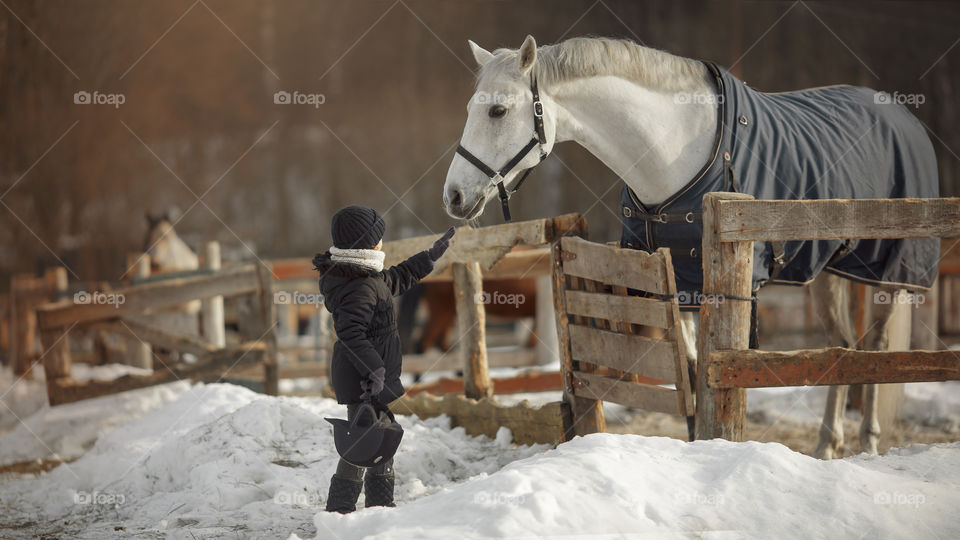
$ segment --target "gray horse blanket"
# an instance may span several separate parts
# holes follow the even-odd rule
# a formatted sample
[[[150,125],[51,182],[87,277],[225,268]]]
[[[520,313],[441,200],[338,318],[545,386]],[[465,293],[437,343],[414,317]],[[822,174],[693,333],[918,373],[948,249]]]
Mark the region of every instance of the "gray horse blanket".
[[[753,90],[726,70],[707,64],[716,79],[718,107],[717,141],[713,158],[687,186],[656,207],[646,208],[626,185],[621,192],[622,247],[652,251],[660,247],[670,247],[681,301],[694,309],[702,287],[702,262],[700,258],[702,196],[711,191],[736,191],[750,194],[758,199],[899,198],[940,196],[935,152],[922,124],[902,105],[890,102],[889,96],[864,87],[837,86],[783,93],[765,93]],[[939,239],[873,239],[850,241],[755,242],[754,290],[768,282],[803,285],[823,270],[867,284],[900,286],[910,289],[928,289],[936,276],[939,256]]]

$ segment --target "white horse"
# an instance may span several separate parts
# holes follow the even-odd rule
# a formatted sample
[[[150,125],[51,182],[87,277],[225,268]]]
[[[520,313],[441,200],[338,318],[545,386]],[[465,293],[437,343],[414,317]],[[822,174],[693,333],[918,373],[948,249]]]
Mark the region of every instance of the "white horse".
[[[144,244],[144,252],[150,256],[151,275],[170,273],[187,272],[199,269],[199,259],[196,253],[178,236],[169,217],[165,215],[154,217],[147,214],[148,229]],[[201,307],[201,300],[196,300],[159,310],[151,315],[155,323],[169,330],[195,336],[199,336],[199,314]]]
[[[480,68],[475,94],[467,106],[467,119],[460,144],[469,152],[458,151],[449,168],[443,191],[443,202],[449,216],[470,220],[480,215],[486,203],[500,194],[496,182],[501,181],[504,188],[515,186],[520,173],[537,165],[558,142],[575,141],[596,156],[620,177],[647,208],[659,204],[681,190],[712,157],[717,125],[717,102],[710,100],[676,100],[677,93],[693,96],[715,96],[715,81],[703,63],[619,40],[578,38],[539,48],[529,35],[518,50],[500,49],[492,53],[469,41],[473,55]],[[824,272],[812,284],[814,300],[828,330],[831,345],[857,348],[857,339],[851,319],[852,307],[845,280]],[[815,456],[828,459],[837,455],[843,444],[843,419],[848,386],[831,387]],[[862,451],[876,454],[879,435],[877,385],[865,385],[864,414],[860,435]],[[868,350],[887,349],[887,328],[892,316],[892,304],[873,304],[863,345]],[[542,136],[530,142],[535,125],[531,81],[536,79],[542,108]],[[695,318],[685,311],[682,323],[687,352],[696,355]],[[492,167],[506,164],[515,159],[514,165],[494,172]]]

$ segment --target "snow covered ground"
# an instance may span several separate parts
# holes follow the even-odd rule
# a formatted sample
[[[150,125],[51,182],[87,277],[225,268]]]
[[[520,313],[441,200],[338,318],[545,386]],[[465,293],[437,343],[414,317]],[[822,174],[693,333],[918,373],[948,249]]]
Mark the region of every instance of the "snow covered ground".
[[[571,441],[549,452],[513,463],[494,475],[476,477],[452,488],[391,510],[377,509],[346,516],[318,513],[315,518],[319,538],[572,538],[958,538],[960,523],[956,518],[956,506],[960,501],[960,444],[923,447],[890,453],[884,457],[859,457],[823,462],[794,452],[776,443],[731,443],[721,440],[686,443],[672,439],[631,435],[598,434]]]
[[[495,439],[469,436],[443,418],[399,417],[407,433],[396,459],[398,508],[365,510],[346,516],[323,513],[329,478],[338,462],[325,416],[344,416],[343,407],[326,398],[270,398],[237,386],[175,383],[53,408],[42,405],[0,436],[0,463],[57,453],[80,458],[42,475],[0,479],[0,538],[46,535],[74,538],[137,537],[206,538],[437,538],[518,537],[769,538],[773,537],[960,538],[960,521],[955,518],[960,499],[960,443],[918,446],[894,450],[881,457],[858,456],[824,463],[774,443],[683,442],[668,438],[601,434],[578,439],[556,448],[513,446],[505,429]],[[960,384],[908,385],[906,411],[937,424],[960,417]],[[801,398],[817,411],[815,389],[795,389],[750,396],[747,402],[798,415],[789,406]],[[12,396],[36,381],[0,389]],[[57,439],[68,432],[73,440]]]

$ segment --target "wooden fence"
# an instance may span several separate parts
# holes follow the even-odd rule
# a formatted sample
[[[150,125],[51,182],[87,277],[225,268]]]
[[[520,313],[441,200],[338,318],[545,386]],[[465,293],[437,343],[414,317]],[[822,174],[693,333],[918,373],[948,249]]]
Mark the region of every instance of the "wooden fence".
[[[731,301],[704,304],[701,309],[698,345],[696,435],[698,439],[723,438],[736,441],[743,440],[747,387],[891,383],[960,380],[960,358],[955,351],[918,351],[896,352],[858,351],[840,348],[782,352],[747,350],[751,308],[748,302]],[[747,195],[731,193],[712,193],[704,195],[703,212],[704,233],[703,240],[704,294],[735,298],[750,297],[753,262],[753,242],[840,239],[948,237],[960,235],[960,198],[940,199],[813,200],[805,201],[757,201]]]
[[[184,379],[214,382],[233,369],[258,364],[264,367],[267,393],[277,393],[275,318],[270,269],[258,264],[246,264],[219,269],[211,269],[189,276],[149,282],[109,291],[85,291],[86,296],[65,299],[38,307],[36,311],[37,323],[43,348],[43,359],[49,402],[53,405]],[[153,374],[140,376],[127,375],[110,381],[95,380],[80,382],[71,379],[71,363],[70,332],[77,327],[93,327],[104,331],[130,334],[143,343],[198,356],[195,363],[180,362],[173,364],[153,362]],[[242,330],[242,342],[237,346],[229,347],[192,336],[179,334],[154,324],[151,314],[157,310],[200,299],[208,302],[214,298],[238,295],[253,296],[257,323]]]
[[[651,253],[588,242],[582,238],[566,237],[560,239],[554,246],[554,291],[565,394],[571,410],[564,420],[566,438],[606,430],[601,401],[609,401],[632,407],[693,417],[694,406],[685,347],[680,332],[678,299],[670,253],[666,249]],[[638,336],[641,327],[663,329],[663,337]]]
[[[456,290],[458,320],[467,326],[461,328],[458,348],[445,352],[436,350],[404,355],[404,373],[424,373],[432,371],[464,371],[467,384],[466,396],[478,399],[490,395],[492,386],[488,374],[489,367],[534,367],[556,359],[556,339],[550,278],[551,264],[550,243],[563,234],[585,234],[586,223],[577,213],[563,216],[479,228],[459,227],[448,251],[424,281],[450,284]],[[536,332],[539,339],[535,348],[503,348],[488,350],[489,339],[485,334],[485,310],[483,304],[475,301],[481,282],[476,278],[489,279],[537,278]],[[278,333],[279,351],[287,361],[279,366],[279,379],[326,376],[328,368],[327,361],[335,338],[327,321],[321,325],[328,331],[319,342],[299,346],[291,332],[297,318],[314,309],[298,310],[298,306],[279,304],[277,308],[279,320]],[[317,290],[317,275],[309,258],[269,261],[274,275],[274,291],[289,296]],[[385,266],[394,265],[431,246],[439,235],[427,235],[384,243]],[[233,376],[257,387],[262,376],[247,369]],[[327,320],[327,312],[319,305],[320,319]],[[307,361],[297,361],[301,357],[321,357]]]

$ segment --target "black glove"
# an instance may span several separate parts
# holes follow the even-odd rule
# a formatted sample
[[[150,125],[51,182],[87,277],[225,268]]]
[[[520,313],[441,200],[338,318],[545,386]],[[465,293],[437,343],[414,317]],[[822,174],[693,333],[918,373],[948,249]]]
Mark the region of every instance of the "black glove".
[[[360,399],[377,398],[384,388],[385,380],[385,367],[380,367],[373,371],[364,379],[360,383],[363,392]]]
[[[437,262],[448,248],[450,244],[450,239],[455,235],[455,227],[451,226],[447,230],[440,238],[436,240],[431,248],[425,250],[432,262]]]

